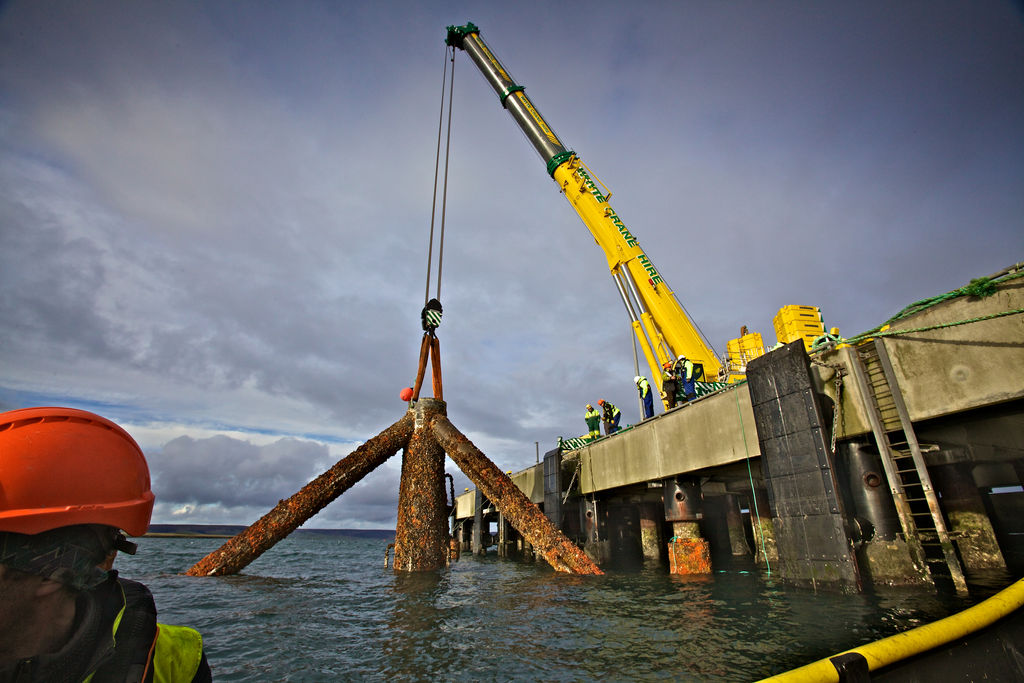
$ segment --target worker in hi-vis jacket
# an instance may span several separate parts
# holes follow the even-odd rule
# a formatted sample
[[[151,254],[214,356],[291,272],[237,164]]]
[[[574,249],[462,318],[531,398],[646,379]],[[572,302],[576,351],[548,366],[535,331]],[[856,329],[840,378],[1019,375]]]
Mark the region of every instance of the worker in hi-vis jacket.
[[[647,378],[640,376],[636,376],[634,380],[643,403],[644,419],[652,418],[654,414],[653,399],[653,393]]]
[[[599,438],[600,434],[599,426],[600,424],[600,414],[591,404],[587,404],[586,407],[585,420],[589,430],[588,439],[593,440]]]

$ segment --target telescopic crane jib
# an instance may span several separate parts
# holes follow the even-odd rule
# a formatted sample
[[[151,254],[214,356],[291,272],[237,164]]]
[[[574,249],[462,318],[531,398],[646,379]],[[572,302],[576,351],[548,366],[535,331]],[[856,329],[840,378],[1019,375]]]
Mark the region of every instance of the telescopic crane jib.
[[[635,237],[607,201],[611,194],[574,152],[566,149],[525,93],[524,87],[516,83],[480,37],[479,28],[470,22],[463,26],[448,26],[446,45],[465,50],[497,94],[503,107],[508,111],[546,163],[547,170],[590,231],[606,256],[607,263],[655,382],[661,387],[661,369],[664,363],[682,356],[703,365],[705,378],[714,379],[720,375],[721,364],[716,354],[687,315],[671,290]]]

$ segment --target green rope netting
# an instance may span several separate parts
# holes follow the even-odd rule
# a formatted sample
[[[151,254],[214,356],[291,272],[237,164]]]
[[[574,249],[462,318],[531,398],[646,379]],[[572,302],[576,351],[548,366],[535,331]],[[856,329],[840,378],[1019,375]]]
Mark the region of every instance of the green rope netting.
[[[1024,313],[1024,309],[1013,309],[989,315],[914,329],[882,331],[887,326],[925,310],[942,302],[963,296],[983,298],[993,295],[997,289],[997,285],[1024,276],[1024,271],[1016,270],[994,278],[985,277],[973,279],[967,285],[947,293],[918,301],[909,305],[883,323],[868,331],[847,340],[832,334],[823,335],[814,340],[811,351],[818,351],[834,343],[856,344],[871,337],[893,336],[961,325],[1020,313]]]

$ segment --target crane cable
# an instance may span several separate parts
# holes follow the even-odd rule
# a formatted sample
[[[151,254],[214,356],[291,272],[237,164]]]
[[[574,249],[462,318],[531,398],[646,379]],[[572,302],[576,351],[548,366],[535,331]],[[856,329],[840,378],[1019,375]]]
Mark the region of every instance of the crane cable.
[[[450,150],[452,107],[454,83],[454,48],[451,48],[452,73],[449,85],[448,117],[444,175],[441,203],[441,215],[438,254],[437,292],[435,299],[430,299],[430,284],[432,268],[435,220],[437,207],[437,190],[439,174],[441,137],[444,127],[444,92],[447,76],[448,47],[446,47],[443,68],[438,133],[435,160],[435,170],[427,261],[427,269],[424,305],[421,314],[422,326],[424,331],[421,346],[415,382],[410,393],[411,400],[417,401],[425,374],[428,357],[431,361],[432,381],[434,399],[443,400],[443,387],[441,373],[439,341],[435,332],[440,323],[443,310],[440,301],[447,191]]]
[[[443,62],[443,67],[437,141],[435,159],[435,171],[432,195],[432,206],[427,261],[427,268],[424,305],[429,301],[432,266],[435,222],[439,173],[441,140],[444,129],[444,113],[445,109],[444,96],[445,84],[449,86],[444,176],[442,189],[440,231],[439,238],[437,283],[436,298],[440,300],[442,266],[443,262],[444,233],[446,213],[446,205],[450,151],[451,125],[455,60],[454,48],[446,47]],[[447,66],[449,54],[452,67],[450,81],[448,81]]]

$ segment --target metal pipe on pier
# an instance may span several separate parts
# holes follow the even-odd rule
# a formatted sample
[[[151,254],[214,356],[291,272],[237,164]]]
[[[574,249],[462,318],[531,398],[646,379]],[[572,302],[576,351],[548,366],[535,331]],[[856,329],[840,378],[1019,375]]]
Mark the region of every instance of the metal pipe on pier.
[[[198,562],[185,573],[191,576],[217,576],[237,573],[326,506],[409,443],[414,429],[414,414],[409,410],[400,420],[369,440],[289,498],[279,502],[277,506],[252,525]]]

